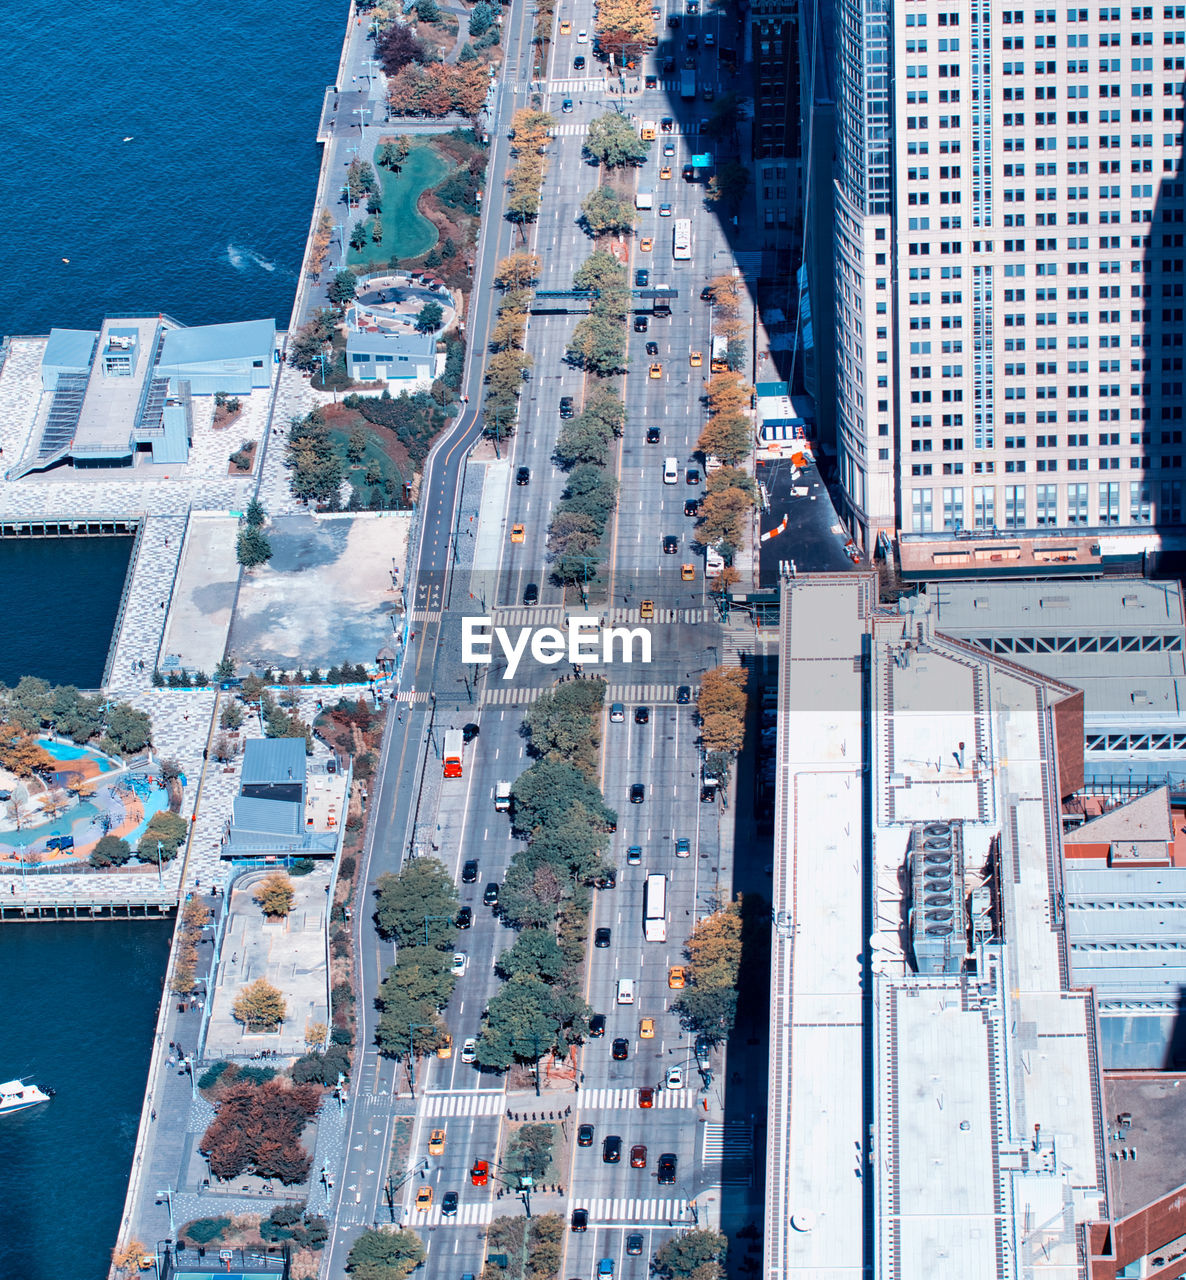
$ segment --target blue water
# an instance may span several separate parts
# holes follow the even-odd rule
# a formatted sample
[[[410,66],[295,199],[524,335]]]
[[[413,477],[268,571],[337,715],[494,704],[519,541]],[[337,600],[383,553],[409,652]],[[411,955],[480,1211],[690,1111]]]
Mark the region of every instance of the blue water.
[[[0,926],[0,970],[5,976],[0,1009],[0,1080],[23,1076],[57,1090],[50,1104],[0,1118],[0,1275],[7,1280],[102,1280],[118,1228],[138,1122],[171,925],[163,922],[74,922]]]
[[[0,42],[0,129],[7,145],[0,173],[0,333],[38,333],[58,327],[96,327],[104,314],[166,312],[187,325],[267,317],[288,323],[321,157],[315,136],[323,91],[337,72],[347,0],[292,0],[281,9],[226,0],[178,0],[164,7],[135,0],[96,0],[66,9],[47,0],[25,0],[10,38]],[[0,1276],[5,1280],[103,1280],[122,1211],[170,925],[106,923],[0,925],[0,1079],[28,1072],[59,1090],[52,1104],[0,1122]],[[60,552],[53,542],[0,554],[0,584],[10,612],[0,655],[0,681],[29,674],[90,688],[100,679],[126,562],[114,557],[101,591],[93,569],[105,555],[93,541]]]
[[[136,0],[97,0],[67,9],[49,0],[25,0],[10,38],[0,42],[0,134],[5,140],[5,163],[0,168],[0,333],[46,333],[50,327],[95,327],[105,313],[167,313],[188,325],[274,316],[287,325],[311,214],[320,154],[315,138],[323,90],[335,77],[347,10],[346,0],[292,0],[282,8],[222,0],[179,0],[163,7]]]

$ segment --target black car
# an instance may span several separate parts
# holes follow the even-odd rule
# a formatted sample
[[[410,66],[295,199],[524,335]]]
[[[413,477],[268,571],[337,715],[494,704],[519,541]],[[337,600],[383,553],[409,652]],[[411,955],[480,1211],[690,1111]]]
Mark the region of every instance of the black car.
[[[701,803],[711,803],[715,801],[716,797],[716,789],[711,786],[702,786],[700,794],[700,799]]]
[[[676,65],[674,57],[669,56],[664,58],[662,67],[663,73],[668,74],[674,72],[676,68]]]
[[[690,50],[696,50],[698,47],[698,38],[695,34],[689,33],[686,38],[686,47]]]
[[[635,274],[635,286],[640,288],[648,286],[649,281],[649,270],[645,268],[637,268]]]
[[[674,554],[678,552],[679,545],[678,538],[672,535],[668,535],[663,537],[663,552],[666,554]]]
[[[516,484],[521,486],[530,484],[530,469],[526,466],[520,466],[516,473]]]
[[[588,1225],[588,1210],[583,1208],[574,1208],[571,1215],[571,1230],[574,1232],[586,1232]]]
[[[459,911],[456,920],[456,926],[460,929],[467,929],[472,927],[473,915],[472,908],[468,906],[462,906]]]
[[[700,503],[699,499],[694,498],[685,500],[684,511],[685,516],[692,517],[698,517],[699,513]]]
[[[458,1193],[455,1191],[449,1191],[444,1194],[441,1203],[441,1212],[443,1216],[450,1216],[456,1214],[458,1206]]]
[[[657,343],[651,341],[646,343],[646,354],[649,356],[655,356],[659,355]]]
[[[690,485],[698,485],[701,481],[701,475],[698,467],[690,466],[686,470],[686,483]]]
[[[611,944],[611,929],[607,927],[601,927],[595,930],[594,943],[595,947],[603,949],[608,948]]]
[[[658,1171],[657,1180],[660,1184],[667,1185],[675,1183],[677,1164],[677,1156],[673,1153],[665,1153],[660,1155],[658,1163]]]
[[[574,417],[574,404],[573,397],[569,395],[561,396],[559,407],[559,414],[562,419],[568,419]]]
[[[666,24],[669,29],[678,29],[681,24],[681,20],[679,14],[669,14],[666,20]]]
[[[462,874],[462,882],[467,884],[476,882],[479,872],[479,865],[477,859],[470,859],[465,862]]]
[[[661,118],[660,125],[661,131],[665,133],[672,132],[674,125],[673,117],[665,116]]]
[[[645,724],[649,722],[649,706],[641,705],[635,708],[634,717],[635,724]]]
[[[630,789],[630,803],[635,804],[640,804],[644,802],[645,798],[645,786],[641,783],[634,783]]]
[[[687,0],[686,7],[686,13],[690,16],[696,16],[699,12],[699,5],[698,0]]]
[[[599,1038],[604,1036],[606,1027],[606,1019],[604,1014],[595,1014],[590,1018],[589,1025],[589,1033],[591,1038]]]
[[[640,315],[635,317],[634,324],[634,331],[640,333],[644,333],[648,331],[648,318],[644,315]]]
[[[690,703],[691,699],[691,691],[690,686],[682,685],[677,688],[676,697],[677,704],[682,705],[686,705]]]
[[[642,1234],[638,1233],[632,1233],[627,1235],[626,1240],[626,1254],[629,1256],[637,1256],[642,1255],[644,1239]]]
[[[620,1162],[622,1146],[622,1141],[619,1135],[609,1135],[603,1141],[602,1159],[604,1163],[615,1164]]]
[[[574,70],[579,71],[583,71],[586,66],[586,58],[582,55],[578,55],[574,57],[573,66]]]
[[[539,588],[537,583],[528,583],[524,591],[523,601],[524,605],[533,605],[537,603],[539,598]]]
[[[479,724],[470,722],[463,726],[462,730],[463,742],[467,745],[474,741],[480,732]]]
[[[712,301],[714,297],[713,289],[711,285],[704,285],[700,293],[700,300]]]
[[[577,1145],[580,1147],[588,1147],[593,1144],[594,1134],[594,1126],[591,1124],[581,1124],[577,1130]]]
[[[657,444],[661,442],[661,432],[659,427],[648,427],[646,433],[646,443],[651,444]]]
[[[629,1043],[625,1038],[614,1039],[612,1046],[612,1060],[623,1061],[628,1059]]]
[[[483,897],[484,904],[490,906],[497,906],[499,899],[499,886],[496,882],[491,882],[486,885]]]

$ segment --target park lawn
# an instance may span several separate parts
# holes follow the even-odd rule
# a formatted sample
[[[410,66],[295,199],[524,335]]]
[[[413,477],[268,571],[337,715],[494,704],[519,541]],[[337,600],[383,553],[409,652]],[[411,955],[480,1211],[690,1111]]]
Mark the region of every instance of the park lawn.
[[[375,170],[381,184],[383,237],[379,243],[370,242],[360,251],[351,248],[347,262],[351,267],[373,264],[380,270],[396,259],[412,259],[427,253],[438,241],[439,235],[435,225],[418,211],[417,202],[423,190],[436,186],[449,175],[451,164],[428,144],[412,146],[399,174],[376,164]],[[373,219],[367,217],[366,224],[370,228]]]
[[[367,435],[367,442],[362,462],[354,465],[347,460],[346,452],[350,429],[331,428],[330,436],[336,451],[345,463],[347,479],[358,496],[362,509],[369,509],[374,493],[378,491],[384,508],[392,507],[402,499],[403,476],[396,462],[383,448],[380,431],[358,415],[356,419]],[[383,478],[378,485],[369,485],[365,479],[368,469],[373,466]],[[391,482],[389,491],[385,485],[387,481]]]

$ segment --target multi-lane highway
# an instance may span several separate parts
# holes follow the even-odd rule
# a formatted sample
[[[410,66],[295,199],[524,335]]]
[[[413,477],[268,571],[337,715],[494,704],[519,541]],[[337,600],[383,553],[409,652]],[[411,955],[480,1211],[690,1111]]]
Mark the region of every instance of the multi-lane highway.
[[[408,1181],[394,1191],[394,1217],[423,1231],[432,1280],[480,1272],[485,1246],[481,1227],[497,1214],[521,1212],[498,1165],[511,1111],[564,1115],[556,1174],[564,1196],[537,1196],[539,1209],[589,1211],[588,1231],[566,1233],[564,1275],[592,1276],[601,1257],[641,1280],[661,1239],[696,1220],[718,1178],[721,1054],[713,1054],[714,1085],[704,1091],[689,1038],[671,1007],[679,993],[667,985],[695,919],[732,887],[732,844],[715,803],[701,803],[695,707],[676,696],[718,661],[719,636],[684,501],[704,490],[685,481],[704,415],[699,399],[708,371],[711,306],[699,297],[704,282],[730,267],[725,238],[704,200],[704,187],[681,181],[681,166],[706,144],[698,129],[709,107],[679,101],[676,77],[659,73],[665,56],[683,60],[686,31],[713,32],[720,46],[720,17],[687,18],[676,32],[656,23],[661,42],[629,84],[654,71],[660,87],[622,96],[606,90],[605,68],[576,34],[593,28],[592,5],[584,1],[557,10],[552,77],[542,97],[558,123],[531,245],[543,261],[540,289],[564,289],[593,244],[578,225],[580,200],[600,178],[580,157],[587,120],[616,104],[640,120],[674,117],[638,174],[638,187],[655,191],[655,209],[641,212],[628,267],[678,291],[669,317],[651,317],[645,334],[630,329],[630,370],[623,381],[629,421],[615,460],[622,492],[595,607],[636,622],[643,597],[659,607],[652,664],[598,669],[607,679],[602,785],[607,802],[620,813],[611,853],[618,868],[616,887],[596,892],[591,929],[610,928],[610,946],[590,949],[585,994],[607,1029],[580,1049],[577,1078],[507,1098],[504,1078],[462,1062],[463,1041],[479,1034],[483,1011],[499,984],[494,960],[515,936],[482,902],[486,884],[502,880],[516,846],[507,816],[493,809],[495,785],[528,767],[521,721],[528,702],[569,668],[525,664],[511,683],[494,667],[482,673],[475,704],[455,687],[459,612],[492,612],[496,623],[557,622],[578,604],[549,581],[545,531],[566,479],[551,461],[562,395],[573,395],[578,412],[587,390],[584,376],[563,361],[576,315],[533,316],[526,343],[535,363],[510,449],[509,476],[529,467],[530,484],[507,483],[505,508],[477,532],[478,543],[498,539],[497,563],[449,586],[463,456],[479,429],[475,415],[492,312],[494,263],[511,249],[510,228],[500,220],[509,117],[524,104],[530,31],[527,5],[513,4],[503,31],[507,58],[491,134],[493,144],[468,367],[469,409],[429,459],[421,489],[422,531],[410,587],[415,632],[404,677],[405,702],[388,736],[374,790],[365,884],[398,867],[413,842],[422,770],[440,770],[433,746],[445,727],[475,719],[482,731],[466,752],[464,777],[442,783],[431,851],[448,865],[475,920],[457,942],[468,961],[445,1015],[455,1040],[452,1058],[420,1060],[412,1099],[404,1068],[376,1057],[374,992],[395,952],[374,935],[368,897],[354,922],[360,973],[359,1025],[363,1056],[348,1109],[348,1144],[330,1274],[339,1275],[355,1230],[390,1217],[384,1194],[396,1115],[413,1117]],[[643,941],[643,880],[649,871],[667,876],[667,941]],[[672,224],[679,217],[693,219],[692,258],[672,260]],[[700,49],[698,82],[715,83],[715,49]],[[608,1135],[622,1139],[621,1162],[604,1163],[601,1144]],[[657,1162],[665,1152],[677,1156],[673,1181],[659,1184]],[[617,1004],[617,983],[626,976],[636,983],[633,1005]],[[489,1162],[489,1182],[476,1187],[469,1172],[477,1159]],[[422,1185],[433,1188],[433,1207],[418,1211],[413,1198]],[[443,1154],[428,1154],[429,1136],[438,1127],[446,1132]],[[472,857],[481,864],[476,882],[462,883],[462,865]],[[445,1217],[440,1206],[447,1192],[458,1192],[458,1213]],[[679,460],[678,483],[663,483],[666,457]],[[568,71],[580,51],[591,64],[586,77]],[[593,1125],[593,1145],[577,1146],[577,1126]],[[528,582],[539,585],[539,604],[522,605]],[[627,1236],[643,1234],[642,1254],[627,1254]],[[645,1168],[631,1168],[630,1151],[646,1146]],[[682,1068],[682,1088],[665,1088],[671,1067]],[[610,723],[609,704],[625,703],[625,721]],[[654,1107],[638,1105],[643,1086],[657,1089]],[[525,525],[525,541],[512,544],[507,535],[516,522]],[[643,1018],[654,1019],[654,1038],[639,1036]],[[645,801],[629,803],[634,783],[645,786]],[[628,1042],[624,1061],[611,1054],[616,1039]],[[678,538],[678,553],[663,554],[666,536]],[[695,564],[695,580],[681,581],[683,563]],[[660,442],[646,444],[647,427],[659,427]],[[653,358],[662,364],[661,378],[647,376]],[[702,367],[690,366],[692,350],[705,353]],[[638,251],[642,237],[654,239],[651,253]]]

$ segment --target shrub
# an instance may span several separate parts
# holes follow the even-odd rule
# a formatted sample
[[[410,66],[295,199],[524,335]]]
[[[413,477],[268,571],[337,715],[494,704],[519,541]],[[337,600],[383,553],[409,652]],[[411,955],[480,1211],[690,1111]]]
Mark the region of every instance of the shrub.
[[[228,1217],[198,1219],[192,1222],[185,1227],[182,1234],[196,1243],[202,1245],[207,1244],[220,1237],[231,1228],[231,1219]]]
[[[227,1070],[232,1068],[233,1063],[223,1060],[213,1063],[198,1080],[198,1088],[203,1090],[211,1088],[216,1084]]]

